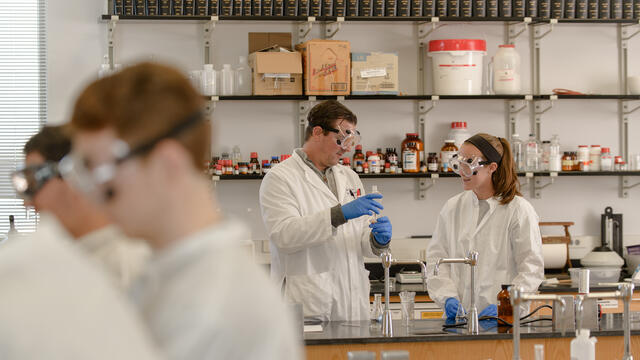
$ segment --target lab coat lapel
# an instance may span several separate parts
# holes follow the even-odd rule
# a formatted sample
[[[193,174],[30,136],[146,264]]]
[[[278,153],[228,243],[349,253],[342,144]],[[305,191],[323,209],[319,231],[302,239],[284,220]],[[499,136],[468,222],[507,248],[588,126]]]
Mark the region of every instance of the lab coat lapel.
[[[332,167],[332,169],[334,176],[337,192],[339,202],[342,203],[345,197],[347,189],[345,181],[346,177],[343,171],[346,171],[337,165]]]
[[[333,193],[329,189],[328,187],[319,177],[304,161],[301,157],[294,153],[294,158],[298,163],[304,174],[306,181],[326,196],[333,200],[337,200]]]

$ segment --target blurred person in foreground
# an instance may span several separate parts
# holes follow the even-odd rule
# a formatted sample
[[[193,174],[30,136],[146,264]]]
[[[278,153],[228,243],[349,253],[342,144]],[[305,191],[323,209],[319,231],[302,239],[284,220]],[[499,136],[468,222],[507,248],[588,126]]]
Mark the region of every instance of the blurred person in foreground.
[[[156,341],[171,359],[298,359],[302,356],[301,329],[295,332],[293,320],[278,292],[269,281],[267,274],[254,263],[246,245],[251,235],[243,224],[216,211],[217,205],[211,190],[210,180],[203,175],[203,163],[207,156],[211,136],[210,125],[203,110],[203,100],[183,75],[175,69],[157,64],[142,63],[90,84],[77,99],[71,123],[74,134],[74,149],[67,163],[75,182],[101,204],[127,235],[146,240],[155,252],[147,269],[133,289],[133,296]]]

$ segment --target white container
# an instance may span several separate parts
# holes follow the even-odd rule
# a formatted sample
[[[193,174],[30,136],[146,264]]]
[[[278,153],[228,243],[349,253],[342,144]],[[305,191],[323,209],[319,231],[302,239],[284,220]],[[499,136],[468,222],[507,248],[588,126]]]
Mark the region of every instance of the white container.
[[[234,70],[232,69],[230,64],[223,64],[223,68],[221,71],[221,90],[220,94],[223,96],[230,96],[234,95],[234,87],[235,79]]]
[[[577,154],[577,158],[579,163],[587,162],[587,164],[590,160],[590,154],[589,147],[586,145],[579,145]]]
[[[630,95],[640,95],[640,76],[629,76],[627,80],[628,84],[629,92]]]
[[[620,276],[621,268],[619,267],[588,267],[589,271],[589,281],[592,286],[598,286],[599,283],[607,283],[618,282]],[[570,268],[569,271],[571,278],[572,287],[579,287],[579,272],[582,268]]]
[[[600,170],[603,171],[613,171],[613,158],[610,152],[610,148],[605,147],[601,149],[600,166]]]
[[[558,135],[553,135],[552,138],[550,147],[549,170],[553,172],[557,172],[561,171],[562,155],[560,151],[560,143]]]
[[[244,96],[248,96],[252,94],[252,81],[251,70],[248,65],[246,56],[239,56],[239,63],[235,70],[236,79],[235,84],[235,95]]]
[[[451,130],[448,135],[448,139],[453,139],[457,148],[460,149],[461,145],[463,144],[465,140],[469,139],[471,136],[470,132],[467,129],[467,122],[451,122]]]
[[[380,163],[380,157],[376,154],[372,155],[370,155],[367,160],[368,161],[369,169],[371,173],[379,174],[381,172]]]
[[[601,167],[601,146],[599,145],[591,145],[590,152],[590,171],[600,171]]]
[[[218,88],[217,75],[214,69],[212,64],[205,64],[204,69],[201,73],[201,90],[203,95],[209,96],[218,95]]]
[[[570,350],[570,354],[571,360],[595,360],[595,345],[598,340],[594,337],[590,337],[590,331],[587,329],[578,329],[576,332],[576,337],[571,341]]]
[[[526,171],[539,171],[541,167],[540,164],[541,153],[540,148],[541,147],[534,134],[530,134],[529,139],[526,144]]]
[[[486,41],[475,39],[447,39],[445,40],[433,40],[429,42],[429,49],[428,54],[432,59],[433,92],[437,95],[482,95],[483,65],[483,58],[486,53]]]
[[[499,45],[499,48],[492,60],[492,74],[493,92],[496,94],[521,94],[520,57],[513,44],[508,44],[506,45]]]

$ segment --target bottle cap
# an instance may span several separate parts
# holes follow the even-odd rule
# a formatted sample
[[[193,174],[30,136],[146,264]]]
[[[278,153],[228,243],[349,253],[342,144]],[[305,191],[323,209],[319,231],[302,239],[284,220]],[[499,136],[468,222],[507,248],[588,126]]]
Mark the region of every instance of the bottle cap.
[[[356,145],[355,149],[358,150],[362,150],[362,145]]]
[[[252,158],[256,158],[258,157],[257,152],[251,152],[251,153],[250,157]]]
[[[513,285],[510,284],[502,284],[501,286],[502,290],[508,290],[509,287]]]

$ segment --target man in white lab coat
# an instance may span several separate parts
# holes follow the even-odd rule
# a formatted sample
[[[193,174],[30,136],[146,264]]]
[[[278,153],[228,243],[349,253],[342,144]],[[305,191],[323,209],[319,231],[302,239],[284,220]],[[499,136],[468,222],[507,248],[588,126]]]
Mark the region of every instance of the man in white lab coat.
[[[292,317],[277,290],[269,280],[265,271],[254,262],[246,246],[250,236],[244,225],[227,217],[220,212],[211,191],[211,180],[203,175],[203,163],[207,156],[211,134],[208,120],[203,111],[203,100],[179,70],[157,64],[143,63],[92,83],[82,92],[76,103],[71,123],[75,132],[70,173],[116,221],[128,235],[146,240],[155,250],[147,269],[133,289],[134,298],[155,339],[169,358],[183,360],[226,359],[296,360],[302,358],[301,326],[296,329]]]
[[[84,194],[76,190],[60,177],[57,167],[58,162],[71,151],[71,140],[64,126],[45,126],[40,132],[31,137],[24,146],[25,168],[14,175],[14,179],[19,180],[30,177],[20,175],[46,172],[50,176],[44,177],[40,176],[38,182],[33,181],[21,192],[17,192],[25,198],[25,206],[34,206],[37,212],[47,211],[52,214],[75,240],[75,242],[82,250],[103,267],[119,286],[126,289],[141,272],[150,255],[150,250],[147,244],[139,241],[133,240],[124,235],[118,227],[112,224],[106,213],[89,201]]]
[[[364,256],[373,257],[378,255],[389,246],[392,230],[388,217],[382,217],[370,224],[371,214],[378,214],[383,207],[375,200],[383,197],[379,194],[364,195],[364,188],[357,174],[347,166],[338,165],[338,160],[359,142],[359,133],[356,129],[357,118],[351,111],[337,101],[326,101],[315,106],[309,113],[304,146],[300,149],[295,149],[292,157],[274,167],[265,177],[260,187],[260,201],[263,218],[270,241],[271,255],[271,272],[279,287],[284,283],[285,296],[292,302],[303,304],[304,317],[324,320],[365,320],[369,318],[369,273],[364,266]]]
[[[50,214],[43,210],[38,227],[38,231],[5,243],[0,250],[0,360],[35,360],[39,359],[56,360],[149,360],[161,358],[146,328],[134,308],[95,263],[91,262],[74,244],[67,240],[71,237]]]

